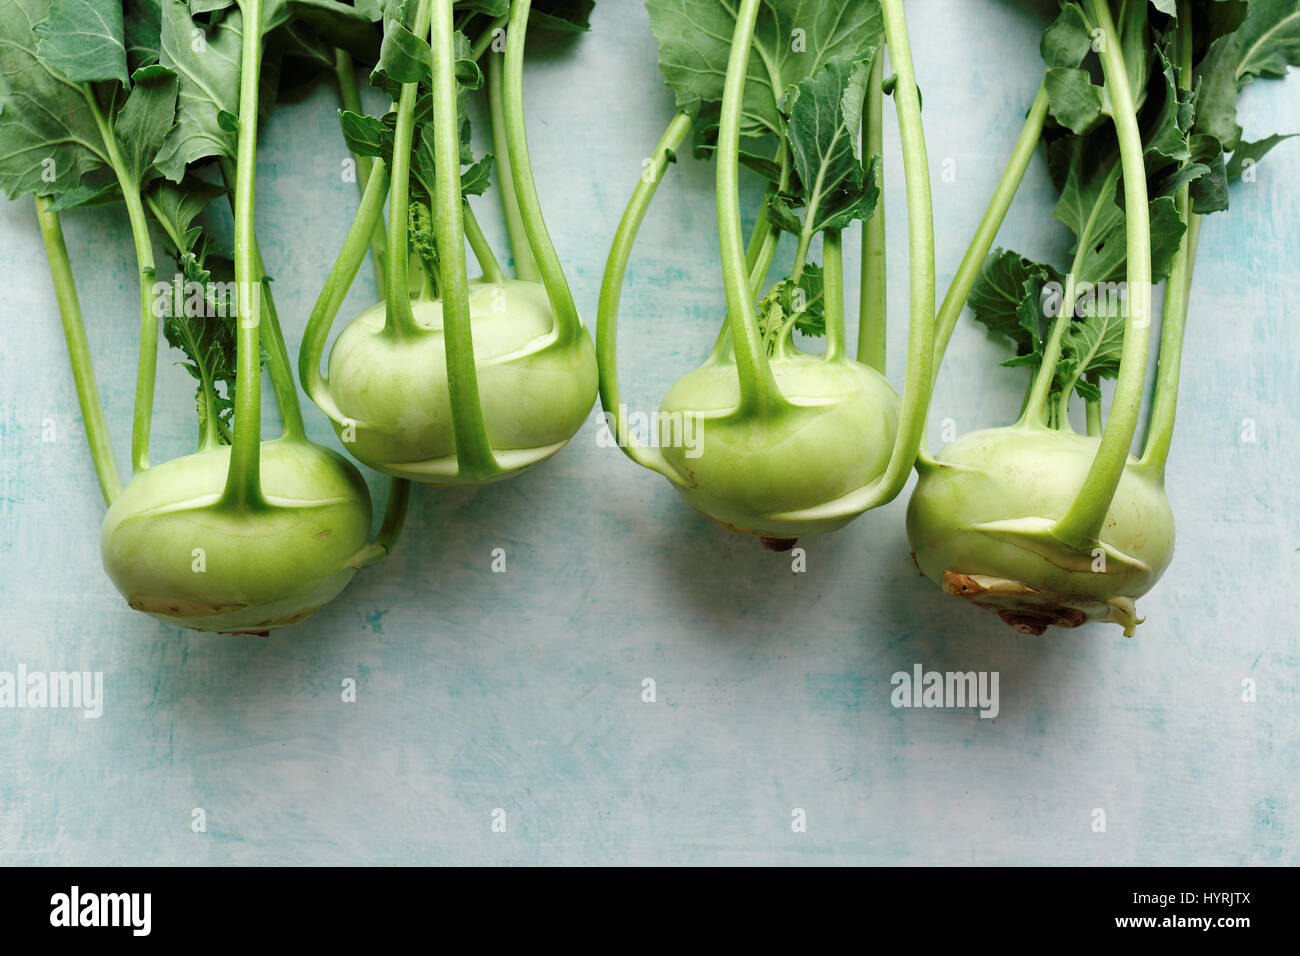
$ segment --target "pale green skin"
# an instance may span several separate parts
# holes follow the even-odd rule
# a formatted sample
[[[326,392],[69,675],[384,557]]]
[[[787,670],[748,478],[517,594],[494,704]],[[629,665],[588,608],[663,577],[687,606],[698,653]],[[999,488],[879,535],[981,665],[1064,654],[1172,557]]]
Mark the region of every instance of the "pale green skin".
[[[838,530],[861,512],[841,500],[866,488],[886,471],[898,430],[900,397],[877,371],[847,358],[829,362],[818,356],[797,354],[773,357],[771,367],[780,392],[793,406],[762,419],[735,413],[740,399],[736,367],[728,362],[711,362],[681,378],[662,400],[661,413],[679,413],[695,422],[703,453],[698,457],[687,457],[688,448],[661,440],[661,453],[681,479],[673,485],[695,509],[735,531],[781,541]]]
[[[366,464],[387,474],[435,484],[462,484],[458,477],[443,328],[442,302],[415,298],[411,303],[416,323],[428,332],[412,340],[398,340],[383,332],[386,307],[382,302],[366,310],[339,335],[330,354],[328,383],[335,409],[326,409],[349,452]],[[596,399],[598,377],[594,346],[584,330],[569,343],[557,341],[555,318],[542,285],[510,279],[499,284],[478,280],[470,283],[470,315],[479,393],[487,435],[503,478],[547,459],[566,444],[582,425]]]
[[[358,470],[341,455],[318,446],[282,440],[262,443],[260,477],[266,507],[242,514],[218,504],[225,485],[230,458],[229,447],[196,453],[149,468],[135,476],[108,510],[100,533],[104,569],[130,606],[178,627],[225,633],[262,633],[303,620],[343,591],[358,569],[350,563],[367,546],[371,520],[370,495]],[[203,549],[206,571],[195,572],[195,549]]]
[[[1092,463],[1100,439],[1031,425],[971,432],[943,449],[935,466],[923,466],[907,512],[907,529],[917,567],[944,589],[993,611],[1022,632],[1039,634],[1046,625],[1075,626],[1089,619],[1119,622],[1129,635],[1138,621],[1133,602],[1152,588],[1173,558],[1174,518],[1160,481],[1130,458],[1105,518],[1098,545],[1104,555],[1104,571],[1095,551],[1070,548],[1051,536],[1051,527],[1067,512]]]

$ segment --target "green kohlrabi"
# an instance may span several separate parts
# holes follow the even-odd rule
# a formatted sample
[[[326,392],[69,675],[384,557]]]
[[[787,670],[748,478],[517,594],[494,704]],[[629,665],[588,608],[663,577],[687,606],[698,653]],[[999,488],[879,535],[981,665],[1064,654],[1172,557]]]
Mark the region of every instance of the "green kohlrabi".
[[[584,30],[591,3],[413,0],[386,5],[384,44],[370,82],[393,99],[392,109],[380,118],[345,109],[339,116],[350,148],[372,164],[360,209],[310,320],[299,362],[302,385],[331,420],[346,448],[362,462],[391,475],[432,484],[478,484],[508,477],[549,458],[575,434],[596,399],[597,375],[594,348],[579,315],[542,217],[526,140],[523,110],[524,46],[529,23],[559,29]],[[386,197],[389,213],[382,302],[366,310],[340,333],[329,354],[328,375],[320,367],[331,324],[375,236]],[[515,277],[510,279],[495,258],[468,202],[488,188],[494,163],[498,171],[515,263]],[[497,155],[475,159],[470,144],[466,98],[487,83]],[[466,271],[467,240],[483,274],[471,280]],[[478,38],[472,45],[461,28],[471,29]],[[488,77],[478,66],[487,57]]]
[[[601,394],[607,425],[633,461],[666,477],[695,509],[734,531],[759,536],[767,547],[783,550],[797,537],[832,531],[898,495],[910,472],[921,436],[930,387],[933,346],[933,241],[929,183],[920,111],[901,0],[824,4],[795,0],[743,0],[736,2],[647,0],[652,25],[660,44],[660,64],[679,109],[654,153],[619,227],[606,268],[598,316]],[[717,206],[727,318],[705,365],[680,379],[662,400],[653,445],[633,437],[620,397],[616,366],[616,333],[621,290],[636,235],[665,172],[694,126],[696,155],[717,153]],[[892,91],[899,114],[907,191],[911,256],[911,325],[906,390],[902,401],[884,377],[883,211],[877,209],[880,179],[880,123],[884,88]],[[842,233],[859,219],[867,222],[857,356],[847,352]],[[742,165],[761,175],[768,187],[746,248],[742,235],[739,180]],[[796,241],[791,274],[769,285],[768,278],[780,238],[787,233]],[[825,354],[809,353],[795,344],[794,331],[826,338]],[[887,41],[894,75],[884,77],[882,59]],[[809,258],[819,236],[822,263]]]
[[[1019,421],[1014,426],[965,434],[933,458],[922,452],[918,459],[919,480],[908,510],[908,531],[917,567],[946,591],[994,612],[1022,633],[1041,634],[1050,625],[1073,627],[1091,620],[1116,622],[1131,636],[1139,620],[1134,602],[1153,587],[1174,557],[1174,519],[1163,488],[1177,402],[1180,356],[1201,216],[1227,207],[1229,180],[1278,141],[1243,142],[1235,118],[1237,93],[1256,75],[1281,75],[1298,56],[1293,34],[1300,12],[1295,2],[1224,2],[1087,0],[1065,3],[1040,43],[1047,70],[1016,151],[938,316],[938,355],[942,354],[966,298],[976,319],[1017,348],[1008,364],[1032,371]],[[1040,137],[1060,196],[1054,214],[1074,232],[1075,252],[1064,270],[990,247]],[[1130,453],[1142,407],[1154,284],[1164,280],[1165,292],[1155,391],[1141,458]],[[1069,411],[1075,395],[1084,403],[1085,432],[1074,431]],[[1117,380],[1103,425],[1101,380]]]
[[[370,544],[371,500],[359,473],[345,458],[306,440],[290,364],[253,228],[253,194],[260,103],[268,111],[286,49],[299,49],[307,32],[291,29],[294,4],[207,3],[198,19],[181,0],[15,0],[0,8],[0,185],[10,197],[34,194],[90,447],[108,509],[100,537],[105,570],[131,606],[178,626],[227,633],[260,633],[301,620],[339,594],[362,565],[385,555],[397,536],[406,500],[405,486],[395,487],[381,538]],[[134,243],[139,278],[140,350],[131,454],[133,478],[123,487],[108,435],[59,214],[72,206],[124,204]],[[153,465],[149,455],[160,326],[196,382],[199,441],[195,454]],[[215,197],[229,195],[234,223],[233,259],[225,256],[199,218]],[[284,425],[280,439],[261,441],[261,376],[264,357]],[[178,270],[174,281],[163,281],[154,258],[154,238],[162,238]],[[355,19],[352,7],[314,0],[316,15]]]

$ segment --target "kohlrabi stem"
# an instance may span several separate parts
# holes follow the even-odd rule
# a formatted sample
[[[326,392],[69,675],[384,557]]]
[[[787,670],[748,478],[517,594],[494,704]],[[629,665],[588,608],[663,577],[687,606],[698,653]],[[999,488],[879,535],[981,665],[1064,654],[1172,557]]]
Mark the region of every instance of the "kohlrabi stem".
[[[824,231],[823,242],[824,276],[824,308],[827,340],[826,361],[837,361],[844,357],[846,330],[846,314],[844,288],[842,238],[841,231],[837,229]]]
[[[721,109],[717,151],[717,209],[723,274],[728,315],[732,331],[740,396],[737,414],[762,416],[787,404],[778,389],[755,318],[755,297],[749,283],[739,205],[739,133],[745,83],[755,24],[762,0],[741,0],[732,41]]]
[[[488,60],[488,87],[493,141],[499,182],[499,193],[504,213],[516,278],[523,281],[540,282],[540,275],[524,227],[514,183],[507,145],[504,80],[502,75],[504,54],[493,53]]]
[[[383,161],[375,160],[358,212],[320,293],[310,316],[300,348],[298,369],[303,388],[317,405],[328,412],[332,407],[321,365],[324,347],[334,320],[367,253],[371,237],[381,219],[389,182],[388,172]]]
[[[1140,468],[1159,477],[1163,481],[1171,445],[1178,399],[1182,347],[1190,297],[1190,288],[1202,217],[1192,212],[1189,187],[1184,185],[1175,196],[1176,207],[1187,228],[1172,263],[1166,285],[1154,396]],[[1193,62],[1191,9],[1188,0],[1179,0],[1176,40],[1178,63],[1177,87],[1185,93],[1192,85]]]
[[[491,283],[500,284],[506,278],[492,251],[491,247],[476,218],[468,201],[465,199],[463,211],[465,233],[484,279]]]
[[[669,165],[669,153],[677,153],[692,127],[692,118],[683,112],[674,117],[654,151],[650,165],[644,169],[618,227],[607,261],[601,287],[597,312],[596,335],[601,403],[608,423],[612,422],[618,446],[637,464],[680,482],[657,449],[647,448],[633,441],[629,434],[620,394],[617,364],[617,327],[621,294],[632,250],[640,227]]]
[[[60,313],[72,372],[89,448],[99,484],[106,504],[111,505],[122,490],[122,484],[98,390],[90,350],[71,266],[58,215],[49,210],[49,199],[36,196],[35,204]]]
[[[393,478],[389,484],[389,495],[380,529],[375,540],[369,544],[349,562],[350,566],[358,568],[373,564],[386,558],[392,553],[399,538],[407,515],[411,489],[410,480]]]
[[[264,506],[260,483],[261,419],[261,345],[260,340],[262,276],[256,265],[254,207],[261,44],[261,0],[239,0],[244,25],[240,64],[240,86],[234,207],[234,263],[237,298],[237,377],[231,457],[221,504],[244,512]]]
[[[397,108],[392,165],[390,173],[388,266],[386,280],[386,306],[385,333],[396,338],[411,338],[420,334],[411,305],[409,286],[409,252],[408,231],[410,171],[412,144],[414,132],[414,108],[418,93],[418,83],[406,83],[402,85]],[[443,0],[419,0],[413,33],[418,37],[428,37],[431,21],[430,4],[439,4]],[[449,22],[445,40],[451,44],[453,35]],[[458,235],[455,244],[463,250],[463,238]],[[455,179],[459,190],[459,165],[457,163]],[[453,88],[453,110],[455,106],[455,92]]]
[[[920,95],[916,82],[902,0],[881,0],[886,38],[897,82],[893,93],[899,122],[908,212],[909,268],[909,336],[906,378],[898,433],[885,474],[875,483],[868,507],[876,507],[896,497],[907,481],[923,439],[932,389],[935,360],[935,270],[934,225],[927,153],[922,122]]]
[[[767,205],[765,201],[751,233],[746,252],[746,265],[750,288],[755,298],[759,297],[780,243],[781,233],[771,221]],[[777,160],[781,169],[777,188],[780,193],[788,188],[791,171],[791,159],[788,145],[783,141],[778,149]],[[722,335],[729,335],[729,322],[722,331]]]
[[[504,29],[509,19],[508,14],[503,14],[490,22],[473,44],[471,50],[471,59],[476,62],[480,60],[495,38],[498,32]]]
[[[570,343],[584,333],[579,314],[561,264],[544,221],[530,158],[525,123],[523,89],[524,56],[531,0],[513,0],[507,37],[504,69],[506,142],[515,189],[528,245],[534,256],[555,318],[558,341]]]
[[[465,245],[464,204],[461,185],[460,124],[453,30],[453,0],[433,0],[431,22],[424,25],[421,36],[431,36],[431,56],[435,177],[432,214],[439,257],[447,374],[458,474],[463,478],[484,479],[501,473],[488,439],[478,387],[472,332]]]
[[[148,468],[152,418],[155,388],[159,326],[159,318],[154,309],[153,287],[157,276],[147,218],[137,181],[122,159],[116,137],[99,106],[93,88],[84,84],[82,91],[100,135],[111,167],[119,183],[127,210],[136,253],[141,311],[141,331],[131,451],[133,469],[138,472]]]
[[[1085,420],[1086,434],[1091,437],[1100,437],[1103,430],[1100,399],[1086,399],[1085,404]],[[1094,372],[1089,372],[1086,377],[1089,382],[1095,386],[1100,387],[1100,376]],[[1066,411],[1068,421],[1068,403]]]
[[[252,244],[253,264],[258,277],[261,303],[265,320],[264,327],[267,337],[267,368],[282,421],[284,439],[305,440],[305,429],[292,369],[292,364],[278,316],[259,245],[254,234]],[[229,158],[221,156],[219,163],[233,212],[234,208],[234,188],[237,177],[236,169]]]
[[[1127,312],[1119,373],[1108,419],[1092,466],[1069,510],[1053,529],[1053,536],[1070,547],[1089,548],[1096,542],[1128,458],[1139,415],[1145,379],[1151,308],[1151,251],[1148,197],[1143,146],[1127,70],[1107,0],[1087,0],[1088,9],[1102,34],[1099,42],[1104,79],[1112,110],[1121,157],[1127,232]]]
[[[935,357],[937,363],[941,361],[958,320],[1037,147],[1048,110],[1048,98],[1045,87],[1041,84],[1009,162],[944,299],[937,320]]]
[[[864,222],[861,258],[861,284],[857,360],[884,374],[886,369],[887,335],[887,278],[885,204],[883,194],[878,200],[872,216]],[[862,134],[862,154],[866,159],[883,154],[883,65],[885,49],[883,44],[874,57],[870,74]]]
[[[339,89],[340,101],[344,109],[359,115],[364,115],[364,108],[361,99],[353,61],[349,52],[338,47],[335,51],[335,72]],[[384,298],[387,241],[386,232],[381,223],[372,235],[370,244],[373,257],[373,272],[378,297]],[[357,177],[357,185],[363,199],[367,185],[370,180],[374,163],[371,157],[352,154]]]

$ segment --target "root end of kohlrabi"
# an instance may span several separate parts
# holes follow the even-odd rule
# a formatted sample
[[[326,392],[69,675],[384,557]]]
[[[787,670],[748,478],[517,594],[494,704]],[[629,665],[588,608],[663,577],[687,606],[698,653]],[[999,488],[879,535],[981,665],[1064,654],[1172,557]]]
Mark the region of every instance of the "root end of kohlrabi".
[[[1132,637],[1139,620],[1135,614],[1135,605],[1130,598],[1116,598],[1103,602],[1083,596],[1055,594],[1039,591],[1021,582],[984,575],[975,575],[943,571],[942,588],[946,593],[969,601],[976,606],[996,614],[1004,622],[1023,635],[1040,636],[1050,627],[1075,628],[1091,621],[1117,623],[1123,627],[1125,636]]]
[[[763,547],[768,550],[774,552],[787,552],[793,549],[797,543],[797,539],[793,538],[774,538],[765,536],[760,538]]]

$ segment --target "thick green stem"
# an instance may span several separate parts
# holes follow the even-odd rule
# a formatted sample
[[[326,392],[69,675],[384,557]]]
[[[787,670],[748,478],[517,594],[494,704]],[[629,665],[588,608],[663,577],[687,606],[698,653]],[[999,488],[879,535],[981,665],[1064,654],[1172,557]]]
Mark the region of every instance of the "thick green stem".
[[[155,388],[159,326],[159,318],[154,309],[153,289],[156,278],[156,270],[147,218],[138,183],[123,161],[114,133],[98,104],[93,89],[84,85],[82,91],[94,119],[112,169],[119,183],[127,210],[137,258],[141,319],[141,331],[132,437],[132,466],[136,472],[149,468],[149,452]]]
[[[559,342],[571,342],[585,333],[569,286],[544,220],[529,154],[525,124],[523,90],[524,55],[531,0],[513,0],[504,65],[506,142],[514,185],[528,245],[536,261],[556,322]]]
[[[305,430],[301,408],[294,380],[292,363],[278,316],[259,245],[254,234],[252,242],[253,263],[258,278],[261,304],[267,337],[268,371],[283,425],[283,437],[292,440],[305,440]],[[234,209],[234,187],[237,177],[235,167],[227,157],[221,157],[220,166],[233,213]]]
[[[617,364],[617,328],[621,294],[632,250],[639,230],[669,164],[668,156],[679,149],[690,131],[692,122],[688,114],[680,113],[674,117],[655,150],[649,167],[643,171],[618,227],[607,261],[601,287],[597,314],[596,335],[601,403],[608,423],[612,423],[618,445],[637,464],[676,480],[673,473],[656,449],[649,449],[632,441],[628,431],[620,394]]]
[[[385,333],[397,338],[411,338],[420,334],[412,309],[409,288],[409,257],[408,226],[411,154],[414,131],[414,108],[418,95],[418,83],[407,83],[402,86],[397,108],[389,201],[389,242],[386,284],[386,310]],[[431,21],[430,0],[420,0],[415,17],[414,34],[421,37],[428,35]],[[449,23],[446,32],[446,40],[450,44],[453,34]],[[455,179],[459,189],[459,162]],[[463,240],[458,235],[457,245],[463,247]],[[436,4],[442,0],[431,0]],[[455,101],[453,88],[453,108]]]
[[[1121,156],[1127,228],[1127,311],[1120,369],[1108,419],[1091,469],[1069,510],[1053,529],[1054,537],[1073,548],[1090,548],[1096,541],[1125,468],[1138,421],[1145,378],[1151,310],[1151,259],[1149,208],[1143,145],[1121,47],[1106,0],[1088,0],[1088,8],[1102,33],[1100,54],[1105,82],[1110,99]]]
[[[902,0],[881,0],[888,48],[897,83],[893,94],[898,114],[908,211],[909,267],[909,336],[907,370],[898,434],[885,474],[875,484],[867,507],[876,507],[895,498],[907,481],[923,438],[932,388],[935,359],[935,271],[934,226],[928,160],[921,117],[920,93],[916,83]]]
[[[1020,418],[1021,423],[1046,424],[1045,419],[1050,391],[1061,355],[1064,336],[1074,317],[1077,276],[1084,256],[1090,247],[1086,237],[1089,230],[1085,229],[1085,235],[1081,239],[1069,272],[1066,276],[1059,310],[1054,319],[1044,350],[1042,361],[1033,378],[1029,394]],[[1069,389],[1065,394],[1068,400]]]
[[[351,54],[338,47],[335,52],[335,70],[342,106],[346,110],[363,116],[364,111]],[[381,223],[372,234],[370,245],[373,258],[373,270],[377,296],[383,299],[385,284],[387,236]],[[371,178],[374,162],[371,157],[353,154],[359,192],[364,200],[366,187]]]
[[[513,259],[515,276],[522,281],[540,282],[540,275],[524,227],[514,182],[507,145],[504,80],[502,76],[504,55],[495,53],[488,60],[488,86],[492,131],[501,200]]]
[[[234,261],[237,296],[237,383],[235,399],[233,444],[222,504],[244,512],[265,506],[260,483],[261,419],[261,345],[260,340],[262,276],[256,265],[254,206],[261,43],[261,0],[240,0],[244,27],[240,67],[240,89],[234,205]]]
[[[1103,426],[1101,415],[1101,404],[1100,399],[1087,399],[1085,403],[1085,418],[1086,434],[1091,437],[1098,437],[1102,434]],[[1086,379],[1095,386],[1100,387],[1100,377],[1097,373],[1089,372]],[[1066,410],[1068,422],[1068,405]]]
[[[717,151],[717,206],[722,266],[728,314],[732,332],[740,395],[737,414],[763,416],[787,405],[777,387],[757,325],[755,300],[747,272],[739,203],[739,130],[746,76],[760,0],[742,0],[732,41],[722,103]]]
[[[459,476],[466,478],[484,479],[500,473],[488,440],[478,387],[472,335],[465,246],[464,203],[462,196],[458,104],[453,35],[453,0],[433,0],[431,22],[420,35],[431,36],[434,153],[436,174],[433,215],[435,236],[439,254],[447,375]]]
[[[884,374],[886,367],[887,337],[887,278],[885,204],[882,196],[878,201],[871,217],[864,223],[861,259],[861,285],[857,360]],[[883,155],[883,69],[884,47],[875,54],[871,70],[862,133],[862,154],[868,158]]]
[[[476,218],[468,201],[465,200],[463,209],[464,225],[466,237],[478,263],[484,279],[493,283],[500,284],[506,278],[492,251],[491,247]]]
[[[473,44],[471,50],[471,59],[476,62],[480,60],[497,36],[498,32],[504,30],[509,18],[509,14],[504,14],[491,21]]]
[[[382,161],[375,160],[358,212],[314,306],[305,331],[299,354],[298,372],[304,389],[316,404],[328,413],[333,407],[328,395],[326,379],[321,371],[321,360],[332,324],[367,253],[371,237],[382,218],[383,208],[389,184],[387,169]]]
[[[1036,149],[1048,110],[1048,96],[1041,84],[1009,162],[943,301],[937,320],[935,357],[936,363],[941,362],[957,322]]]
[[[827,230],[823,236],[824,280],[824,307],[827,345],[826,361],[834,361],[841,359],[845,353],[846,314],[844,287],[842,237],[840,230]]]
[[[60,313],[72,372],[88,443],[100,488],[106,503],[111,505],[123,488],[96,382],[93,364],[73,275],[58,215],[49,210],[49,200],[37,196],[35,204]]]
[[[395,478],[390,481],[388,498],[381,526],[375,540],[369,544],[349,562],[351,566],[359,568],[381,561],[392,553],[401,534],[408,511],[411,488],[411,481]]]
[[[1187,224],[1187,229],[1173,261],[1166,286],[1154,397],[1140,467],[1163,480],[1171,445],[1177,408],[1182,348],[1190,298],[1190,289],[1202,217],[1191,211],[1189,187],[1185,186],[1174,197],[1180,216]],[[1179,63],[1178,88],[1184,92],[1191,88],[1193,65],[1192,22],[1189,0],[1179,0],[1176,44]]]

